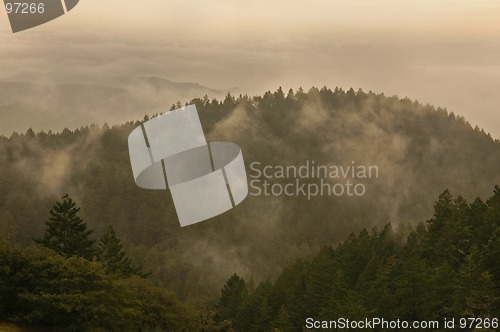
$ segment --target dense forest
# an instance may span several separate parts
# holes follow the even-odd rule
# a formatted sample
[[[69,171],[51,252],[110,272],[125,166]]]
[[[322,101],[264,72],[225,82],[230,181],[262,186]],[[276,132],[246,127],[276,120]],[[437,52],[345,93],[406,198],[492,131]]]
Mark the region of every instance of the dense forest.
[[[418,223],[414,230],[405,238],[389,224],[379,231],[375,227],[370,231],[364,230],[356,235],[352,234],[338,246],[326,246],[311,259],[299,260],[286,267],[274,283],[264,282],[257,286],[234,274],[225,284],[217,308],[215,317],[217,321],[229,323],[236,331],[303,331],[307,317],[328,321],[338,318],[357,320],[374,317],[382,317],[387,320],[424,321],[434,320],[442,323],[445,318],[480,318],[491,321],[489,326],[482,326],[487,330],[498,330],[498,320],[500,313],[500,187],[495,186],[494,195],[485,202],[478,198],[469,204],[462,196],[454,198],[448,190],[442,193],[434,206],[434,217],[425,222]]]
[[[35,323],[41,326],[63,331],[115,331],[164,330],[189,331],[195,328],[193,317],[189,317],[187,309],[175,299],[173,294],[145,280],[148,274],[143,272],[141,268],[133,265],[124,250],[111,225],[96,245],[90,236],[93,232],[79,216],[80,210],[69,196],[65,195],[54,206],[46,223],[46,230],[42,238],[33,239],[41,248],[22,250],[11,247],[0,238],[0,320],[9,320],[14,322]]]
[[[302,165],[307,159],[323,165],[348,165],[353,163],[379,166],[379,178],[364,180],[367,190],[363,197],[278,197],[250,196],[238,207],[213,219],[185,228],[180,228],[169,191],[143,191],[133,183],[126,137],[142,121],[134,121],[118,126],[90,126],[58,133],[29,131],[0,138],[0,236],[3,240],[1,249],[29,270],[36,260],[61,261],[47,267],[80,264],[106,282],[95,287],[119,287],[128,282],[140,283],[144,287],[166,288],[188,307],[185,317],[192,315],[211,324],[239,329],[270,327],[282,318],[295,324],[307,314],[322,315],[336,306],[342,306],[360,315],[375,308],[385,315],[395,300],[389,298],[379,305],[361,297],[362,292],[391,286],[382,282],[380,278],[396,278],[398,266],[406,264],[415,270],[417,281],[428,267],[435,273],[434,287],[445,287],[444,280],[454,273],[458,284],[461,269],[469,260],[494,288],[499,284],[494,270],[486,277],[487,250],[471,239],[471,223],[452,234],[446,235],[441,230],[454,220],[436,217],[424,227],[419,222],[430,218],[434,201],[445,188],[464,196],[451,205],[474,209],[464,201],[488,197],[494,184],[500,183],[500,142],[447,110],[409,100],[370,92],[325,88],[284,92],[281,88],[255,97],[227,95],[224,100],[194,99],[208,140],[231,141],[241,146],[246,165],[256,161],[269,165]],[[41,248],[48,213],[65,192],[78,203],[80,216],[93,232],[89,237],[97,242],[112,230],[121,242],[132,267],[141,266],[147,277],[135,275],[117,278],[98,261],[62,256]],[[220,302],[213,316],[222,284],[236,272],[233,282],[241,286],[242,297],[229,315],[224,313]],[[324,290],[326,296],[317,299],[318,293],[299,290],[298,285],[322,284],[323,278],[332,284],[344,285],[344,293],[333,296],[333,290]],[[291,300],[281,293],[289,286],[302,296],[309,296],[319,301],[312,313],[290,306],[291,302],[306,306],[314,300]],[[424,316],[431,308],[413,311],[401,305],[399,314]],[[448,252],[456,239],[467,244],[460,254]],[[446,310],[458,310],[459,300],[446,297]],[[448,266],[440,265],[440,255],[457,255]],[[260,301],[268,301],[262,317],[254,311]],[[481,244],[495,240],[492,230]],[[494,209],[488,204],[480,205],[491,214]],[[172,308],[183,307],[171,297]],[[314,265],[325,264],[326,274]],[[466,222],[484,221],[473,216]],[[258,325],[249,322],[260,316]],[[375,227],[382,231],[361,231]],[[402,286],[397,291],[413,291]],[[352,307],[342,305],[347,300]]]
[[[312,258],[298,260],[286,267],[274,283],[264,282],[257,285],[234,274],[225,284],[215,307],[202,310],[187,307],[176,300],[173,294],[145,279],[148,275],[132,265],[111,226],[95,248],[90,237],[92,232],[78,215],[79,210],[67,195],[51,209],[44,237],[36,240],[43,248],[19,250],[0,240],[0,321],[5,320],[35,323],[46,328],[64,331],[302,331],[308,318],[327,321],[339,318],[354,320],[377,317],[389,320],[443,322],[443,318],[481,318],[487,330],[496,330],[500,312],[500,187],[495,186],[494,194],[484,203],[479,197],[469,204],[461,195],[455,198],[445,189],[434,205],[434,218],[420,223],[405,237],[388,223],[380,232],[375,227],[369,232],[365,229],[356,235],[352,234],[337,246],[325,246]]]

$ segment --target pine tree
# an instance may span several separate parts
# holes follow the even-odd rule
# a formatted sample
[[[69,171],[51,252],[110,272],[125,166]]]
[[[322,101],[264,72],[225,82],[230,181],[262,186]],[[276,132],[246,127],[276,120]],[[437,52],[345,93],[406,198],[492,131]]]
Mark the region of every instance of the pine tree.
[[[220,322],[226,320],[233,320],[237,317],[239,309],[248,295],[247,290],[247,286],[245,280],[241,278],[235,273],[226,283],[223,288],[221,296],[218,303],[217,308],[216,314],[214,318],[216,322]]]
[[[294,329],[295,328],[292,320],[289,314],[284,305],[282,305],[277,314],[276,317],[272,323],[272,327],[274,328],[274,331],[290,331]]]
[[[495,184],[494,195],[487,200],[487,204],[489,208],[488,218],[488,222],[489,222],[498,227],[500,226],[500,188],[497,184],[496,186]]]
[[[52,250],[67,258],[73,256],[79,256],[90,260],[94,257],[93,241],[89,237],[93,232],[93,230],[88,230],[86,224],[78,215],[80,208],[76,207],[75,203],[67,194],[62,197],[62,202],[57,201],[50,213],[49,220],[45,222],[46,226],[46,230],[43,238],[33,239],[36,242]]]
[[[475,256],[476,252],[473,252],[465,258],[464,262],[460,267],[458,272],[459,282],[456,286],[455,293],[455,311],[465,317],[487,317],[492,315],[495,311],[495,304],[498,292],[496,289],[492,274],[486,270],[484,270],[476,260]],[[478,251],[475,247],[473,251]]]
[[[120,274],[128,276],[135,274],[144,277],[148,275],[141,272],[141,268],[133,266],[129,257],[127,257],[122,245],[121,241],[116,235],[112,226],[109,226],[107,231],[100,240],[98,244],[97,255],[98,260],[102,262],[108,272],[116,274]]]

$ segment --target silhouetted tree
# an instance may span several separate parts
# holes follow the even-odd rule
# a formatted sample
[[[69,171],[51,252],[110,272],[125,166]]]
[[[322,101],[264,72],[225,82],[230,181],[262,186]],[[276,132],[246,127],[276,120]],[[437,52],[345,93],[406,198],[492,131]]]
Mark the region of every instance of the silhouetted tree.
[[[241,305],[248,295],[247,290],[247,286],[245,280],[241,278],[235,273],[226,283],[222,289],[222,293],[216,308],[216,314],[214,320],[220,322],[226,320],[234,320],[237,316]]]
[[[34,239],[35,242],[55,251],[64,257],[79,256],[91,260],[95,253],[93,247],[94,241],[89,238],[93,231],[87,229],[87,225],[83,221],[78,215],[80,208],[76,207],[75,203],[67,194],[62,197],[62,202],[57,201],[50,213],[49,220],[45,222],[46,226],[46,230],[43,238]]]
[[[107,232],[103,235],[98,244],[97,251],[97,259],[102,262],[108,272],[128,276],[136,274],[144,277],[148,275],[143,273],[141,267],[136,267],[132,264],[131,259],[127,257],[120,240],[116,235],[112,226],[109,226]]]

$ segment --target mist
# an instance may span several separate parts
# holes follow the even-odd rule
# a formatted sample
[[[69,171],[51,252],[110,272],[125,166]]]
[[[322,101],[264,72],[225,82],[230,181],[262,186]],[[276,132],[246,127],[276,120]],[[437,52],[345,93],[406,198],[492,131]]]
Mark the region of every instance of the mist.
[[[90,84],[114,88],[117,80],[132,80],[137,77],[160,77],[174,82],[199,83],[203,88],[187,92],[182,89],[165,89],[154,91],[151,87],[131,84],[119,97],[108,91],[110,98],[133,99],[130,109],[123,110],[128,103],[117,104],[104,100],[95,101],[94,90],[82,98],[94,99],[94,104],[59,102],[61,97],[48,92],[46,98],[52,98],[55,104],[36,111],[56,121],[63,112],[73,112],[77,121],[65,116],[70,127],[92,123],[118,124],[169,107],[179,99],[182,103],[207,94],[212,98],[230,92],[254,95],[282,86],[283,90],[326,86],[359,89],[414,99],[453,111],[496,137],[500,137],[500,95],[496,92],[500,82],[500,26],[496,23],[500,12],[500,4],[496,1],[483,0],[472,3],[464,1],[418,2],[385,0],[380,2],[356,1],[277,2],[270,5],[260,1],[245,3],[221,0],[202,5],[189,1],[152,1],[139,12],[135,1],[121,1],[119,12],[114,1],[87,0],[70,13],[38,28],[15,34],[10,33],[5,14],[0,17],[0,77],[9,82],[16,81],[19,73],[43,73],[56,83]],[[32,122],[21,120],[30,108],[18,111],[13,101],[0,100],[0,121],[10,123],[1,128],[0,135],[32,128],[59,130],[64,125],[60,123],[38,125],[42,119],[34,117]],[[28,90],[18,96],[15,102],[38,106],[39,96]],[[5,113],[20,112],[20,122],[14,125]]]

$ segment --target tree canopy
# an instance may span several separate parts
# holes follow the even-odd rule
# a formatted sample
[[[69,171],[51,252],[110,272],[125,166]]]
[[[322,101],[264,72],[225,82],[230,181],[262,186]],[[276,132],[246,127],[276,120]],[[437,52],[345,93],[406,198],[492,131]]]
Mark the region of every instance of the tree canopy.
[[[500,188],[495,185],[494,194],[484,204],[479,198],[468,204],[461,196],[453,197],[449,190],[445,190],[439,197],[435,205],[434,217],[425,223],[421,223],[403,239],[400,231],[394,231],[389,223],[381,232],[376,229],[351,235],[336,247],[327,246],[309,260],[299,260],[289,265],[272,285],[263,283],[254,290],[247,288],[244,279],[234,275],[225,284],[221,294],[215,317],[227,320],[236,331],[302,331],[306,317],[313,317],[319,320],[329,320],[337,318],[362,319],[369,317],[382,317],[387,320],[396,319],[411,321],[436,320],[442,322],[444,317],[498,318],[500,311],[499,236],[500,232]]]

